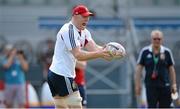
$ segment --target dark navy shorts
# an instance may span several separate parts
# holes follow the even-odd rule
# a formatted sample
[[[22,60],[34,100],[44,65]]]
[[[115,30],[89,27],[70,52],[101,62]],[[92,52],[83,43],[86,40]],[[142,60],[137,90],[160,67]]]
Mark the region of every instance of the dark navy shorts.
[[[69,95],[69,94],[74,92],[78,90],[78,87],[73,78],[66,77],[59,75],[56,74],[49,70],[47,80],[48,83],[53,97],[57,95],[59,96],[63,96],[61,97],[65,96]]]
[[[166,87],[149,86],[148,86],[146,86],[146,91],[148,106],[148,108],[157,108],[155,107],[162,108],[170,108],[171,102],[172,102],[171,95],[171,90],[170,86]]]

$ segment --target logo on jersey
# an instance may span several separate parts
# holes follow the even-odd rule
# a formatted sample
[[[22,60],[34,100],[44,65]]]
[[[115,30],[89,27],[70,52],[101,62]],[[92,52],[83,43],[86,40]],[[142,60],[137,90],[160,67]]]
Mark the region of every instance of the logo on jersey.
[[[163,53],[160,54],[160,59],[163,60],[165,60],[165,54]]]
[[[152,55],[149,53],[147,56],[147,58],[152,58]]]

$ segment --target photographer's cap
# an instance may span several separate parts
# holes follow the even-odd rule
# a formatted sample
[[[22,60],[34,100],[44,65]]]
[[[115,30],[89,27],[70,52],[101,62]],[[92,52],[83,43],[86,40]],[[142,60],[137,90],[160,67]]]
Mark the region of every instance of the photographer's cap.
[[[89,16],[93,16],[94,14],[88,10],[88,8],[84,5],[80,4],[82,5],[78,5],[74,7],[72,11],[72,15],[81,15],[85,17]]]
[[[7,44],[6,46],[5,44],[5,49],[8,50],[9,50],[13,49],[13,45],[11,44]]]

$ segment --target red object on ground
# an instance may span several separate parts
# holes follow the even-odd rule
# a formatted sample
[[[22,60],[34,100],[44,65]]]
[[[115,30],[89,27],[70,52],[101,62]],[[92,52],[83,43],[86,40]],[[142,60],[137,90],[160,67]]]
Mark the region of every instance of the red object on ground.
[[[25,89],[26,91],[26,101],[25,108],[29,108],[29,102],[28,97],[29,99],[28,92],[29,94],[28,90],[28,86],[29,82],[26,81]]]

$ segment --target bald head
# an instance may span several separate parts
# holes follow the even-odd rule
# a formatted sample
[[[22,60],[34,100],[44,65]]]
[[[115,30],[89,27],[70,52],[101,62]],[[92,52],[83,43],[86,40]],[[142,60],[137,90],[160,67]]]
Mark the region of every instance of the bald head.
[[[163,33],[159,30],[153,30],[151,33],[151,42],[153,46],[153,47],[158,48],[160,48],[161,44],[162,46],[163,40]]]
[[[154,30],[151,32],[151,36],[152,40],[154,38],[161,38],[162,40],[163,36],[163,33],[159,30]]]

